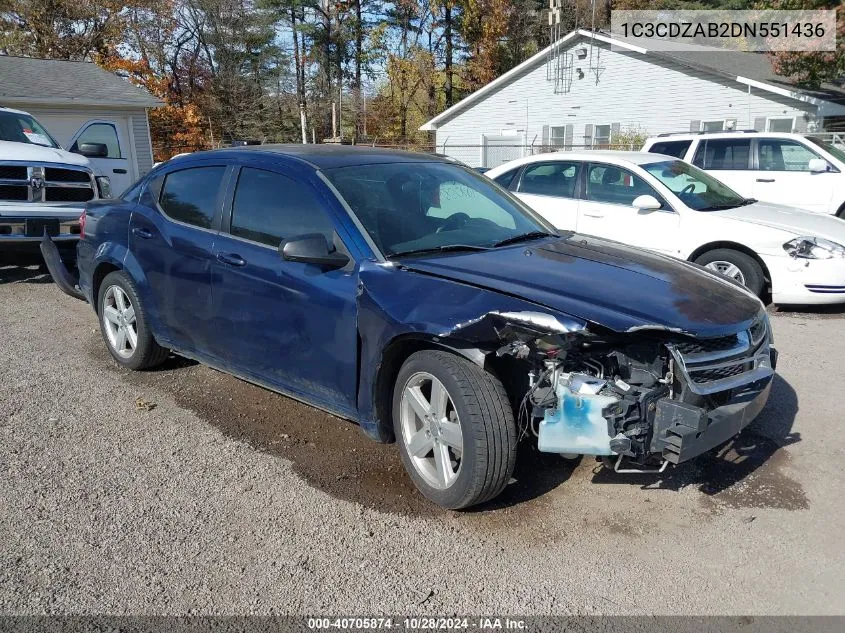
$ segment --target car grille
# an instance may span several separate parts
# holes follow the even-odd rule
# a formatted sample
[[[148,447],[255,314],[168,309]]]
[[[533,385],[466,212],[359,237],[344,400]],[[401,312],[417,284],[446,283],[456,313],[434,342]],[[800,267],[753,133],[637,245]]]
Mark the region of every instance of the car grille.
[[[68,166],[58,167],[9,163],[0,163],[0,202],[6,201],[36,203],[59,202],[86,202],[96,197],[95,183],[92,174],[87,169]]]
[[[761,315],[748,330],[726,337],[710,339],[680,339],[667,344],[678,372],[692,393],[703,395],[713,394],[742,386],[772,375],[769,341],[768,321],[765,315]]]

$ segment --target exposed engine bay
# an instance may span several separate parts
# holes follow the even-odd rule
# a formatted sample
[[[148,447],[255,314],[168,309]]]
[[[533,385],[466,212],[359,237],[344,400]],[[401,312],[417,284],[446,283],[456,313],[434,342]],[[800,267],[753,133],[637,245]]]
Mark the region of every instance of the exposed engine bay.
[[[517,359],[527,370],[527,388],[516,410],[521,439],[535,436],[539,450],[566,455],[595,455],[619,471],[623,460],[630,465],[627,471],[651,470],[687,460],[734,436],[757,415],[766,400],[776,360],[767,319],[764,313],[746,330],[715,339],[700,339],[657,328],[619,334],[597,326],[571,327],[543,313],[492,313],[460,328],[492,327],[502,344],[495,352],[496,357]]]

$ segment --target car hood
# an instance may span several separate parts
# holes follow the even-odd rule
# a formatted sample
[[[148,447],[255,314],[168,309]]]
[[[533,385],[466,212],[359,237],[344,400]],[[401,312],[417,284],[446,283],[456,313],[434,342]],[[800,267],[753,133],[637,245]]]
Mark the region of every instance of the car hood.
[[[669,331],[704,337],[723,336],[748,327],[764,308],[758,299],[732,281],[718,277],[697,266],[617,243],[577,234],[557,237],[487,251],[422,257],[399,258],[397,262],[407,269],[420,273],[434,275],[506,294],[621,332],[648,329]]]
[[[0,141],[0,160],[9,160],[29,162],[61,163],[91,168],[91,162],[84,156],[69,152],[62,149],[46,147],[34,144],[9,141]]]
[[[721,211],[707,212],[714,215],[786,231],[797,236],[808,236],[821,237],[845,245],[845,222],[834,216],[809,212],[791,207],[768,203],[756,202],[746,206]]]

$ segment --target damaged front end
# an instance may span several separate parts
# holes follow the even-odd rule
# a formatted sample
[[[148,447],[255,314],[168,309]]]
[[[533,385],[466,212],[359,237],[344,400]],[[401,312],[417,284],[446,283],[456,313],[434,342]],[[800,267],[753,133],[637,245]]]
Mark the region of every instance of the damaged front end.
[[[535,436],[539,450],[568,456],[595,455],[620,472],[643,472],[686,461],[728,440],[751,422],[766,404],[777,360],[767,316],[763,311],[745,329],[717,338],[694,337],[662,327],[637,327],[622,333],[582,321],[531,311],[492,311],[441,332],[443,341],[461,340],[489,346],[491,358],[519,367],[524,379],[516,405],[520,436]]]

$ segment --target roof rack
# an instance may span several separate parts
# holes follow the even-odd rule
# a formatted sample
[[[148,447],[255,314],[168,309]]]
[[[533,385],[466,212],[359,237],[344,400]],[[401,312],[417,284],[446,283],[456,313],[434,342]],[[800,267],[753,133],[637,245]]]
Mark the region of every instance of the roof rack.
[[[728,134],[735,133],[739,134],[744,133],[757,133],[760,131],[753,129],[746,129],[742,130],[732,130],[710,131],[697,131],[693,132],[687,131],[670,132],[658,134],[657,137],[663,137],[679,135],[697,135],[720,134]]]

